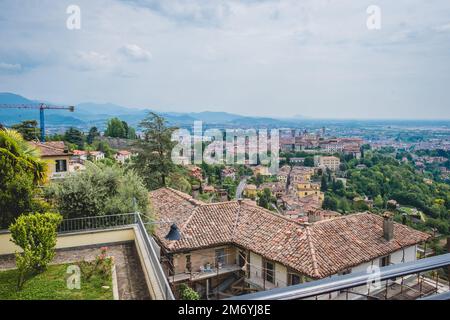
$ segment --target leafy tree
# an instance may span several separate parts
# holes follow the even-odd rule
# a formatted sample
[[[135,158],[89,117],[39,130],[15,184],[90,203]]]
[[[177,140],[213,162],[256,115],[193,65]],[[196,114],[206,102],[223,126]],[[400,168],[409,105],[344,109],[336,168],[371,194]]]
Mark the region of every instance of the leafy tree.
[[[131,139],[133,140],[137,138],[136,132],[134,128],[129,126],[127,132],[127,139]]]
[[[344,196],[345,192],[345,187],[342,181],[340,180],[333,179],[332,188],[333,192],[338,195],[340,196]]]
[[[323,173],[321,179],[321,190],[322,192],[326,192],[328,189],[328,185],[326,177]]]
[[[93,126],[95,127],[91,127],[87,136],[86,141],[88,144],[92,144],[96,138],[97,138],[101,135],[100,134],[97,128],[97,127]]]
[[[333,197],[329,195],[326,195],[322,205],[323,209],[335,211],[338,209],[338,201]]]
[[[374,206],[377,208],[382,209],[384,206],[384,201],[382,197],[380,196],[382,195],[377,195],[374,199]]]
[[[144,179],[146,186],[150,189],[155,189],[167,185],[167,178],[170,173],[174,171],[174,165],[171,159],[171,152],[176,143],[171,140],[172,132],[177,128],[168,127],[165,119],[155,113],[150,112],[146,118],[140,123],[140,127],[143,129],[144,135],[143,139],[138,140],[136,145],[140,150],[134,162],[133,166]]]
[[[86,170],[72,174],[64,180],[52,183],[46,189],[46,197],[54,202],[60,213],[67,218],[73,218],[91,216],[112,215],[133,212],[137,209],[141,212],[146,212],[148,204],[148,192],[144,186],[141,178],[132,170],[125,171],[125,169],[116,165],[114,166],[109,166],[99,163],[87,163]],[[136,199],[136,207],[133,199]]]
[[[338,203],[338,208],[343,214],[347,213],[351,211],[351,206],[347,198],[344,197],[340,199]]]
[[[65,133],[64,138],[64,140],[75,145],[76,145],[76,147],[80,149],[84,149],[84,145],[85,139],[84,133],[77,129],[73,128],[69,128]]]
[[[94,142],[94,146],[95,150],[100,151],[104,153],[106,158],[112,159],[115,153],[115,150],[111,148],[107,141],[99,140]]]
[[[39,130],[37,121],[35,120],[26,120],[18,124],[11,126],[11,128],[17,131],[22,135],[25,140],[30,141],[38,139],[40,134],[40,130]]]
[[[107,128],[104,134],[106,136],[117,138],[125,138],[126,136],[126,129],[124,126],[124,122],[122,122],[119,118],[115,117],[115,118],[110,119],[107,124]]]
[[[38,185],[45,181],[46,169],[46,163],[39,159],[38,150],[25,141],[19,133],[13,130],[4,129],[0,131],[0,228],[6,228],[17,217],[21,214],[46,209],[42,201],[36,199],[34,195],[39,194]]]
[[[172,188],[188,194],[191,193],[192,188],[191,185],[186,177],[179,173],[171,173],[168,178],[168,186]]]
[[[258,187],[262,184],[264,183],[264,178],[261,174],[257,174],[256,176],[255,183],[257,187],[258,185]]]
[[[314,167],[314,158],[310,156],[308,157],[306,157],[304,161],[304,166],[309,167]]]
[[[237,188],[237,182],[230,177],[226,177],[223,181],[222,184],[222,188],[226,190],[229,198],[232,199],[235,197]]]
[[[261,207],[268,209],[272,209],[271,203],[277,202],[276,201],[276,199],[272,194],[269,188],[264,188],[264,190],[260,193],[259,194],[258,205]]]
[[[32,272],[37,273],[44,271],[52,260],[55,254],[55,250],[57,234],[57,228],[63,218],[58,214],[52,213],[39,214],[38,213],[19,216],[9,229],[11,233],[12,242],[23,249],[21,253],[16,252],[16,264],[19,271],[18,285],[18,289],[21,290],[28,274]]]
[[[129,126],[127,122],[123,121],[116,117],[111,119],[110,119],[107,124],[107,128],[105,132],[105,136],[113,137],[115,138],[132,139],[136,139],[136,134],[135,129]]]
[[[129,126],[127,122],[123,121],[122,122],[123,126],[125,130],[125,133],[123,137],[121,138],[132,139],[136,139],[136,134],[135,129]]]

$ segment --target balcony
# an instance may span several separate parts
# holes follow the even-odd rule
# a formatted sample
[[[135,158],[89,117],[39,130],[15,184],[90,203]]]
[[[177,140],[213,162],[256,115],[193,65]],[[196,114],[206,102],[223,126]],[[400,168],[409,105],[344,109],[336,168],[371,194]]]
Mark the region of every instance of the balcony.
[[[300,300],[304,299],[325,300],[414,300],[418,299],[425,300],[437,300],[450,299],[450,281],[449,276],[450,254],[445,254],[411,262],[392,265],[381,268],[375,279],[372,273],[361,272],[345,275],[340,275],[297,285],[233,297],[228,300]],[[373,280],[377,280],[378,284],[374,289]]]
[[[170,283],[174,283],[187,280],[192,281],[198,281],[222,275],[231,273],[242,270],[241,266],[234,264],[227,264],[229,265],[224,265],[218,268],[214,267],[207,269],[203,269],[197,272],[181,273],[169,276]]]
[[[53,180],[64,179],[69,173],[68,171],[65,171],[61,172],[55,172],[51,174],[50,179]]]

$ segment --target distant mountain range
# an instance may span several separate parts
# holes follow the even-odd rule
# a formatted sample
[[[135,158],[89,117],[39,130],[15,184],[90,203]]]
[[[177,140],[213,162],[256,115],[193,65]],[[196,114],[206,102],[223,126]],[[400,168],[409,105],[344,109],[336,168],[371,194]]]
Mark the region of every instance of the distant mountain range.
[[[89,102],[76,105],[73,113],[63,110],[45,110],[46,125],[48,128],[55,127],[68,127],[72,126],[85,129],[95,125],[101,129],[105,128],[107,120],[113,117],[118,117],[131,125],[136,127],[143,118],[152,110],[148,109],[137,109],[108,103],[104,104],[92,103]],[[191,127],[195,121],[203,121],[205,127],[240,127],[244,128],[263,127],[269,128],[274,127],[288,127],[297,124],[298,119],[293,119],[293,121],[263,117],[253,117],[245,116],[223,112],[214,112],[208,111],[193,113],[164,112],[154,111],[162,116],[172,125],[183,127]],[[0,108],[0,123],[8,126],[26,120],[39,120],[39,114],[38,110],[28,109],[4,109]],[[0,93],[0,104],[23,104],[38,103],[41,101],[31,100],[19,95],[12,93]]]

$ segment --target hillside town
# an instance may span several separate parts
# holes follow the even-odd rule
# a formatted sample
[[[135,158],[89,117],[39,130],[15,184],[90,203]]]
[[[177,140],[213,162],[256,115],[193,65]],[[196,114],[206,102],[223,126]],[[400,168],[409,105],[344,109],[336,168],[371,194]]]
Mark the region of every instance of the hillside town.
[[[366,318],[365,310],[381,317],[395,316],[389,308],[397,309],[405,319],[414,316],[430,317],[439,312],[440,301],[450,301],[450,92],[450,1],[383,1],[209,0],[91,0],[65,1],[1,0],[0,5],[0,257],[0,315],[22,316],[23,310],[64,319],[67,313],[102,318],[143,311],[145,316],[175,319],[274,319],[296,315],[307,309],[316,317],[331,311],[333,316]],[[55,305],[68,303],[61,314],[53,312]],[[363,312],[355,312],[353,304],[365,303]]]
[[[251,147],[248,138],[225,146],[225,153],[240,150],[246,160],[236,164],[193,164],[194,151],[189,152],[179,164],[172,163],[170,152],[177,140],[150,140],[149,136],[169,136],[174,129],[165,125],[156,129],[150,125],[142,134],[130,137],[124,132],[121,137],[110,133],[120,131],[115,125],[124,123],[119,120],[110,121],[104,133],[92,127],[87,134],[72,128],[62,135],[49,136],[49,141],[40,141],[32,136],[21,142],[33,149],[45,168],[35,194],[71,224],[89,218],[142,212],[142,218],[156,223],[149,234],[158,258],[164,282],[176,299],[189,292],[200,299],[221,299],[293,286],[334,276],[361,272],[374,265],[381,267],[414,261],[444,253],[448,237],[448,202],[450,198],[450,187],[445,179],[450,155],[445,150],[407,151],[390,146],[391,149],[376,149],[362,138],[329,137],[324,127],[315,136],[299,130],[291,130],[288,138],[281,136],[279,146],[279,169],[272,173],[269,164],[248,161],[249,154],[261,147]],[[393,169],[392,174],[406,169],[402,181],[390,180],[401,188],[424,188],[431,200],[410,197],[408,189],[401,193],[378,193],[377,188],[389,189],[390,185],[374,186],[372,175],[388,174]],[[401,280],[409,295],[413,296],[419,286],[427,294],[446,291],[446,285],[433,286],[433,278],[426,278],[416,284],[411,276]],[[375,290],[370,296],[390,296],[395,300],[406,296],[397,292],[395,280],[382,290]],[[135,292],[129,287],[128,297],[136,299],[155,297],[159,294],[145,289]],[[27,137],[24,126],[16,125],[17,131],[4,128],[2,134],[9,139],[18,135]],[[369,296],[363,287],[345,293],[345,298],[356,299]],[[3,247],[4,256],[0,255],[0,266],[9,266],[8,249]],[[164,118],[150,113],[147,122],[164,123]],[[1,222],[4,228],[15,219],[4,216]],[[342,299],[342,293],[334,292],[325,299]],[[128,299],[124,293],[118,298]],[[269,137],[268,144],[276,142]],[[201,148],[206,150],[210,141]],[[415,185],[409,185],[411,178]]]

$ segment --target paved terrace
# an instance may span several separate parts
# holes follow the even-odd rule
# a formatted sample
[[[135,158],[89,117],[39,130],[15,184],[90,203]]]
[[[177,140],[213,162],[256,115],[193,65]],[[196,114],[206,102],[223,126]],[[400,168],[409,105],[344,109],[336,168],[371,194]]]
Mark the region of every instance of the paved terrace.
[[[116,269],[119,297],[120,300],[147,300],[151,298],[145,283],[144,275],[134,243],[130,242],[128,243],[108,245],[108,255],[114,257]],[[53,264],[75,263],[84,260],[94,260],[99,253],[102,246],[90,246],[86,247],[74,248],[57,250],[56,255],[52,263]],[[4,255],[0,257],[0,270],[15,268],[15,259],[14,255]]]
[[[160,300],[173,300],[174,297],[169,284],[159,261],[159,248],[152,238],[148,235],[146,227],[138,213],[132,213],[109,216],[88,217],[64,220],[60,226],[56,246],[57,253],[53,263],[57,264],[78,262],[84,260],[93,260],[100,252],[101,246],[109,246],[108,254],[115,257],[119,296],[120,299],[129,300],[151,299]],[[15,267],[14,251],[21,250],[11,242],[9,232],[5,230],[0,230],[0,269],[10,269]]]

